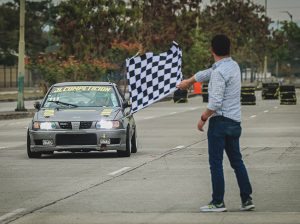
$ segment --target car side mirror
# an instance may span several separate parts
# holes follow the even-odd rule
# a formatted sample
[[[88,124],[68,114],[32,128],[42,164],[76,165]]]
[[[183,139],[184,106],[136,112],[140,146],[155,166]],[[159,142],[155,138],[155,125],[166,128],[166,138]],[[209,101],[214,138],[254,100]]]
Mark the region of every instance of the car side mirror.
[[[38,101],[37,100],[34,104],[34,108],[38,110],[40,110],[41,107],[41,103]]]
[[[123,102],[122,106],[124,109],[130,107],[130,102],[128,101],[124,101],[126,102]]]

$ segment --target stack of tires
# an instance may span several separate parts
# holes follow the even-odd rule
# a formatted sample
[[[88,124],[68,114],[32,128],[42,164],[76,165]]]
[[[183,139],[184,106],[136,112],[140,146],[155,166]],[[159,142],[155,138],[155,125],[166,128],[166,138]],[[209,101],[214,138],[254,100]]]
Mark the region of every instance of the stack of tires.
[[[202,83],[202,94],[203,102],[208,102],[208,83]]]
[[[186,90],[182,90],[178,89],[174,92],[173,97],[174,103],[186,103],[187,101],[187,97],[188,91]]]
[[[279,83],[273,82],[269,82],[271,83],[262,83],[262,98],[263,100],[268,99],[278,99],[279,97],[278,91],[279,87]]]
[[[296,97],[295,86],[291,85],[282,85],[279,87],[280,99],[280,104],[283,105],[295,105],[297,101]]]
[[[256,105],[256,104],[255,87],[253,86],[242,86],[241,89],[241,104],[244,105]]]

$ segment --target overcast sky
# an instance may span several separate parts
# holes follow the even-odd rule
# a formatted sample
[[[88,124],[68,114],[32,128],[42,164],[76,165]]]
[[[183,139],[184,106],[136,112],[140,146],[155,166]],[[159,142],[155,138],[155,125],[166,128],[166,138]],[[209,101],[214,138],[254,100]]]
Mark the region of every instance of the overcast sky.
[[[267,3],[267,13],[272,19],[276,21],[288,20],[290,19],[289,12],[292,16],[294,22],[300,23],[300,0],[268,0]],[[265,4],[265,0],[255,0],[255,2],[256,2],[263,5]]]
[[[299,26],[300,24],[300,0],[267,0],[267,14],[272,20],[277,21],[290,20],[289,12],[293,16],[293,21],[298,23]],[[265,4],[265,0],[253,0],[255,3],[260,4],[264,6]],[[203,0],[203,4],[209,4],[211,0]],[[10,0],[0,0],[0,4],[8,1]],[[51,0],[56,3],[62,0]],[[28,1],[39,1],[37,0],[25,0]]]
[[[300,0],[267,0],[267,15],[274,21],[281,21],[286,20],[290,21],[290,17],[288,13],[292,14],[293,20],[294,22],[298,23],[299,26],[300,22]],[[265,0],[253,0],[254,3],[259,4],[265,6]],[[203,0],[204,5],[205,4],[209,4],[211,0]]]

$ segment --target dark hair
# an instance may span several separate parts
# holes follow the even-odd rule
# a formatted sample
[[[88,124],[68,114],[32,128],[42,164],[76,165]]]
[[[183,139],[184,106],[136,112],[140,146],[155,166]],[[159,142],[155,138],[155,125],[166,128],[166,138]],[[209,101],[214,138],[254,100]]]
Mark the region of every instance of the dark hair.
[[[214,36],[211,42],[211,46],[214,53],[218,56],[225,56],[230,54],[230,42],[229,38],[225,35],[221,34]]]

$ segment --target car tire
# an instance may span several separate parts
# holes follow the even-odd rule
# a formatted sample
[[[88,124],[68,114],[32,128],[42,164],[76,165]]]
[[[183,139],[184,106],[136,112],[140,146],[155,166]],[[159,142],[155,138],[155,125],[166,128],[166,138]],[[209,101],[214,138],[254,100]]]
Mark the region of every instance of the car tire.
[[[131,140],[131,153],[136,153],[137,151],[138,146],[137,139],[137,131],[135,127],[135,130]]]
[[[31,144],[31,141],[29,133],[27,133],[27,154],[29,158],[39,158],[41,157],[41,153],[39,152],[32,152],[30,148]]]
[[[127,128],[126,137],[126,151],[117,150],[117,153],[119,157],[130,157],[131,153],[131,141],[129,128]]]

